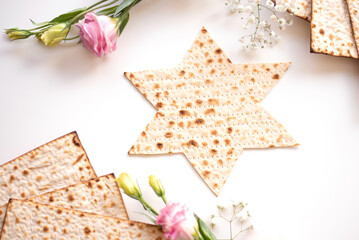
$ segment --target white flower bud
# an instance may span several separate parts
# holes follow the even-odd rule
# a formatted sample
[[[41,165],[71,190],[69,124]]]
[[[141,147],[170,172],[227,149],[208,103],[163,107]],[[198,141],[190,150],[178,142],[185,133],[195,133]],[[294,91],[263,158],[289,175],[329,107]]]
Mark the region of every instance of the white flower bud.
[[[240,221],[242,222],[246,221],[249,217],[250,216],[248,210],[246,206],[243,210],[242,208],[242,211],[237,215]]]
[[[232,4],[229,8],[229,9],[231,13],[235,13],[236,11],[236,9]]]
[[[261,31],[257,33],[257,39],[261,40],[264,36],[265,35],[263,31]]]
[[[276,21],[277,20],[277,16],[275,15],[271,15],[270,19],[273,21]]]
[[[244,7],[243,5],[238,5],[237,8],[236,8],[239,13],[241,13],[243,11]]]
[[[278,18],[278,22],[279,26],[284,26],[286,24],[286,20],[284,18],[280,18],[279,20]]]
[[[256,16],[252,15],[248,18],[248,23],[252,24],[255,23],[255,17]]]
[[[285,12],[290,6],[290,5],[287,1],[286,3],[284,3],[283,7],[284,5]]]
[[[244,9],[244,11],[248,13],[252,12],[252,7],[248,5],[248,7],[247,5]]]
[[[284,12],[285,10],[284,11],[284,6],[282,5],[276,5],[275,7],[275,11],[280,12]]]
[[[262,21],[259,23],[259,27],[264,28],[267,26],[267,22],[266,21]]]
[[[274,4],[272,0],[267,0],[266,3],[266,5],[270,7],[274,7]]]

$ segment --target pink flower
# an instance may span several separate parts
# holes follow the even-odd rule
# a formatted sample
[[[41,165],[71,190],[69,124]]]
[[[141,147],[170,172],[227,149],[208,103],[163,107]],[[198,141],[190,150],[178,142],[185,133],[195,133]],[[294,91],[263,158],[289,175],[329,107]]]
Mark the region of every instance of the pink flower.
[[[75,25],[79,28],[79,34],[81,39],[84,46],[95,54],[99,57],[101,57],[105,54],[111,53],[112,51],[116,50],[116,44],[118,36],[118,32],[116,26],[116,20],[106,16],[98,16],[91,12],[85,15],[84,19]]]
[[[157,225],[161,225],[164,235],[167,239],[174,240],[191,240],[194,232],[195,222],[194,216],[185,205],[182,205],[178,203],[167,203],[166,207],[160,210],[160,214],[156,217]]]

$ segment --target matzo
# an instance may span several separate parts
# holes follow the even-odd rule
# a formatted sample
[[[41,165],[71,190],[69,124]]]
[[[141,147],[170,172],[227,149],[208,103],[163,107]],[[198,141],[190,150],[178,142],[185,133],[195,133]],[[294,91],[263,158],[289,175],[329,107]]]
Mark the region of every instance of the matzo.
[[[321,53],[338,56],[358,58],[358,53],[356,48],[352,29],[347,7],[345,0],[330,0],[326,1],[322,0],[312,0],[312,11],[311,34],[311,51],[317,53]]]
[[[2,240],[9,240],[20,239],[24,240],[43,239],[89,239],[94,240],[115,239],[158,240],[164,240],[163,234],[159,227],[137,222],[132,222],[124,219],[108,217],[95,214],[86,213],[79,211],[67,209],[20,200],[10,200],[4,224],[0,238]]]
[[[192,165],[214,193],[218,196],[243,148],[260,148],[293,146],[297,145],[296,141],[290,136],[281,124],[277,121],[262,107],[258,104],[278,81],[291,63],[244,64],[233,64],[218,45],[212,39],[205,28],[203,28],[182,62],[178,67],[167,70],[157,70],[125,73],[126,76],[155,107],[158,111],[153,119],[142,133],[128,154],[149,154],[184,153]]]
[[[311,21],[312,1],[313,0],[294,0],[294,7],[289,8],[289,12],[293,13],[294,15],[309,21]],[[292,3],[292,0],[286,0],[284,2]]]
[[[346,0],[348,5],[349,13],[351,19],[351,23],[354,35],[357,50],[359,53],[359,1],[357,0]]]
[[[1,166],[0,167],[0,198],[0,206],[6,204],[10,198],[16,198],[23,199],[38,195],[86,180],[97,177],[80,142],[76,132],[73,132],[39,147]]]
[[[30,201],[65,208],[78,210],[86,212],[95,213],[106,216],[128,219],[128,217],[117,182],[115,182],[115,178],[113,174],[109,174],[89,181],[83,182],[57,190],[27,199]],[[2,225],[7,205],[0,207],[3,212],[0,216],[0,225]]]

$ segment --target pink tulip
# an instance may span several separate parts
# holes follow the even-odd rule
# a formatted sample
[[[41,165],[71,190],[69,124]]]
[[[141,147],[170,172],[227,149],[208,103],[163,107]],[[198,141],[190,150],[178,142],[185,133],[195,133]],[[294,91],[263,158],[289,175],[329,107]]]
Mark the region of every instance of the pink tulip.
[[[95,54],[99,57],[101,57],[112,52],[112,51],[116,50],[116,44],[118,36],[118,32],[116,26],[116,19],[111,18],[106,16],[98,16],[91,12],[85,15],[84,19],[75,25],[79,28],[79,34],[81,39],[84,46]]]
[[[161,225],[164,235],[167,239],[174,240],[193,240],[192,236],[194,233],[195,222],[194,215],[190,213],[187,207],[178,203],[167,203],[166,207],[162,209],[156,219],[157,221],[157,225]]]

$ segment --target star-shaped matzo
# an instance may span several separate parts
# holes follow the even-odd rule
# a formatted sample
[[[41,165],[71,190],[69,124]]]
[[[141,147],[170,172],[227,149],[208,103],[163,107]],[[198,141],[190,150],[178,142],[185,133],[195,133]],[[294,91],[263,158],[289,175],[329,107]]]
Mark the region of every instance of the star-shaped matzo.
[[[129,152],[129,154],[147,154],[184,153],[192,165],[214,193],[218,195],[240,154],[244,148],[262,148],[292,146],[297,145],[296,141],[289,135],[282,125],[271,116],[259,103],[277,82],[286,71],[291,63],[243,64],[232,64],[230,60],[213,40],[204,27],[200,33],[180,65],[176,68],[165,70],[153,70],[129,73],[124,74],[158,110],[154,118],[147,126]]]

